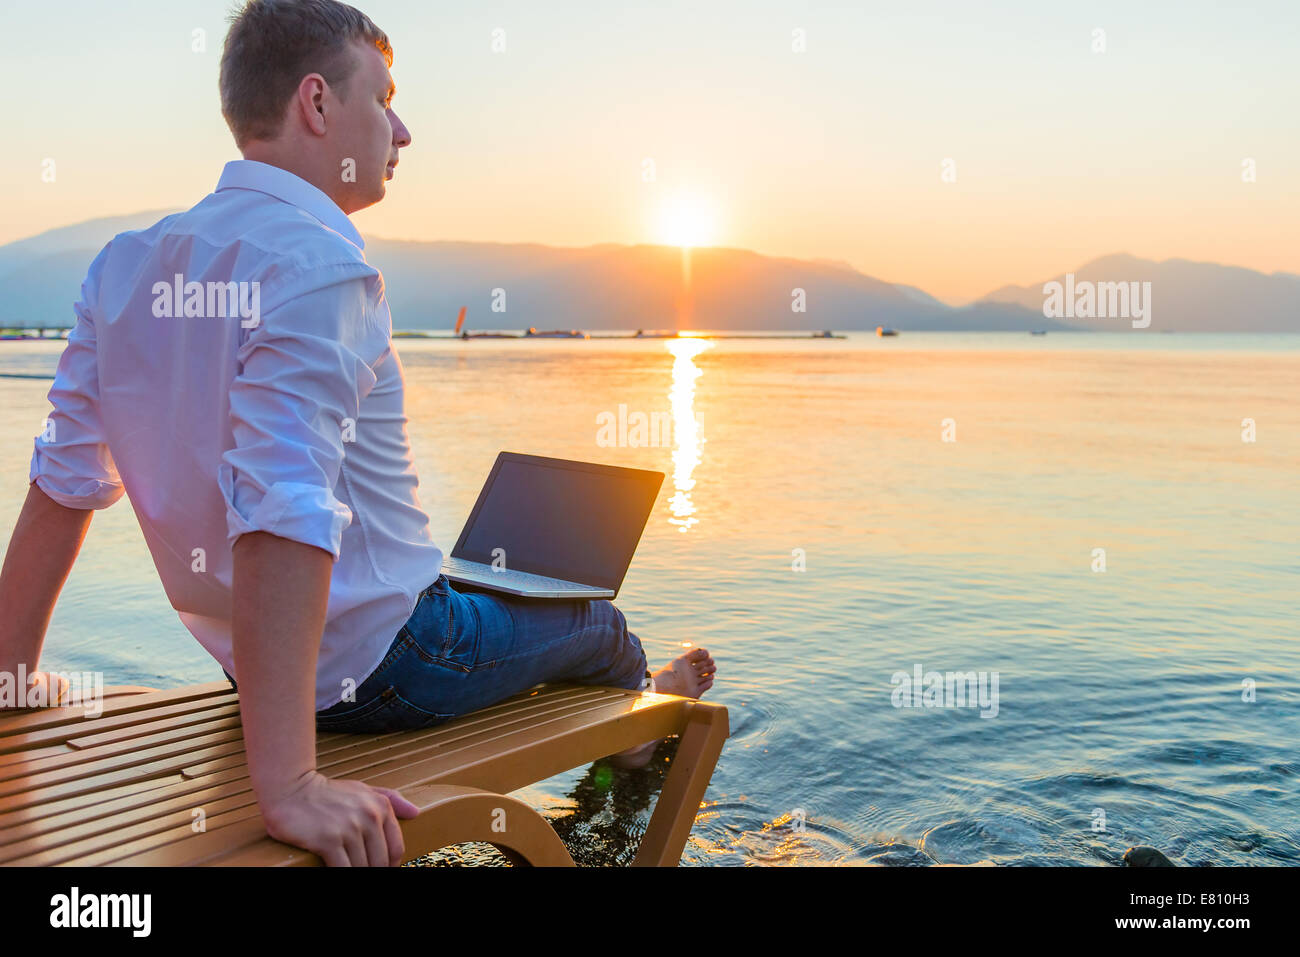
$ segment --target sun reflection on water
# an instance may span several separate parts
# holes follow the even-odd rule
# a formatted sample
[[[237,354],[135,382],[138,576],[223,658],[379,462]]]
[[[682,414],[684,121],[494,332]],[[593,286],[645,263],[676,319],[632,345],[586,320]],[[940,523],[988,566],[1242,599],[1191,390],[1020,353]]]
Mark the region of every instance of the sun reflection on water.
[[[701,447],[704,443],[694,409],[696,380],[702,373],[693,359],[713,344],[703,339],[682,337],[665,341],[665,346],[674,357],[672,372],[672,384],[669,392],[674,436],[674,447],[672,452],[674,493],[669,502],[671,516],[668,521],[684,533],[697,523],[696,508],[690,494],[695,487],[694,470],[701,461]]]

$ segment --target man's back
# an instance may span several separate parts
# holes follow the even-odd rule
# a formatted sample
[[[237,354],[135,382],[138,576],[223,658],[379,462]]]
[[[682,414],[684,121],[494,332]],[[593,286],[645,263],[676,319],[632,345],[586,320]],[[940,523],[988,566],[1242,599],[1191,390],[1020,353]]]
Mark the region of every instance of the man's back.
[[[71,507],[103,507],[128,493],[170,600],[191,632],[237,680],[231,641],[231,543],[241,534],[260,530],[322,548],[336,556],[317,668],[317,711],[339,702],[348,679],[359,683],[378,663],[412,610],[419,592],[438,576],[442,554],[429,537],[427,518],[419,506],[405,427],[401,366],[391,344],[391,324],[380,273],[365,262],[360,235],[330,197],[290,172],[242,159],[228,164],[216,191],[189,210],[167,217],[148,229],[120,234],[95,258],[83,287],[76,323],[51,393],[51,426],[36,443],[31,476],[53,500]]]

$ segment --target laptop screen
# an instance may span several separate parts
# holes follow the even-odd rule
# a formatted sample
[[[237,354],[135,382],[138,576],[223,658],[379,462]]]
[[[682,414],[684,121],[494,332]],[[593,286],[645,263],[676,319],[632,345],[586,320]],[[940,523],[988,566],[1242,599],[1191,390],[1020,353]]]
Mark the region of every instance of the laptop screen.
[[[663,473],[501,452],[452,555],[490,565],[498,548],[505,568],[617,590],[627,570],[663,480]]]

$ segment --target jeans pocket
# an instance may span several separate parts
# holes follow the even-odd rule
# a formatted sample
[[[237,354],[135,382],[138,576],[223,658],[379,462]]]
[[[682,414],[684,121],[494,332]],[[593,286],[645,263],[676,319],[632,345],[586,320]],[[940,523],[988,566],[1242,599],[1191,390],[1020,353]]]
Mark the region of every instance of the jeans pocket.
[[[469,597],[440,586],[443,581],[440,577],[423,595],[407,626],[416,652],[423,661],[466,673],[473,671],[477,661],[480,629],[478,616]]]
[[[453,718],[453,714],[426,711],[402,697],[391,685],[365,705],[345,713],[317,719],[317,730],[322,732],[345,733],[388,733],[426,728]]]
[[[316,730],[328,732],[339,730],[345,730],[348,726],[364,720],[385,707],[388,699],[381,693],[364,700],[353,707],[339,711],[337,704],[326,713],[316,713]]]

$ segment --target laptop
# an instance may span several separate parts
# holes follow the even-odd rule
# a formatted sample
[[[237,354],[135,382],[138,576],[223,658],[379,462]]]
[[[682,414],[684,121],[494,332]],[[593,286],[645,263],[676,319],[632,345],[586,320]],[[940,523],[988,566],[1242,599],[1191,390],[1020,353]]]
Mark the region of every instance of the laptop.
[[[449,580],[522,597],[572,599],[612,599],[617,595],[664,479],[662,472],[603,465],[501,451],[450,555],[445,558],[442,570]]]

